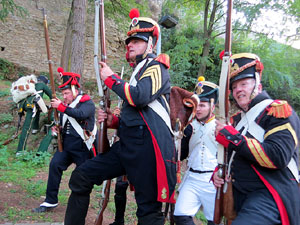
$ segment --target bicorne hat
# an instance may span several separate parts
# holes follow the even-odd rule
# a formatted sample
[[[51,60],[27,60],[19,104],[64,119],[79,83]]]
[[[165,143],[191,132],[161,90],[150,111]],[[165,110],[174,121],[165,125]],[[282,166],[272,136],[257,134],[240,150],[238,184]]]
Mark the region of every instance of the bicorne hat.
[[[135,38],[141,39],[145,41],[146,42],[148,42],[150,38],[152,39],[153,47],[154,48],[158,40],[160,31],[160,28],[157,22],[150,18],[144,17],[140,17],[139,10],[134,8],[130,10],[129,17],[132,19],[129,30],[127,33],[128,38],[125,41],[126,45],[128,45],[131,40]]]
[[[61,90],[67,89],[71,89],[75,87],[80,88],[80,83],[79,85],[80,79],[80,75],[75,73],[69,72],[64,72],[63,68],[59,67],[57,70],[59,73],[63,81],[62,86],[61,84],[58,88]]]
[[[219,90],[219,89],[218,85],[208,81],[205,81],[205,78],[202,76],[201,75],[198,79],[198,83],[196,84],[194,93],[197,94],[200,100],[200,102],[210,102],[214,104],[216,104],[218,100]]]
[[[238,53],[240,54],[235,54],[230,57],[230,88],[231,90],[232,83],[235,81],[246,78],[253,78],[257,80],[257,82],[260,82],[263,69],[264,68],[262,63],[257,55],[250,53]]]

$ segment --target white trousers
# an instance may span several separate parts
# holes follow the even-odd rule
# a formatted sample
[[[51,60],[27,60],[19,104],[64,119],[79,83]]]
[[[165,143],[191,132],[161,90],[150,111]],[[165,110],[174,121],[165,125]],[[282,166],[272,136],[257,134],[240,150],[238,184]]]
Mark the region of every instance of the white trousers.
[[[214,214],[214,206],[215,200],[216,190],[212,182],[209,181],[213,173],[206,173],[200,174],[187,171],[187,177],[181,187],[178,197],[176,201],[174,213],[175,216],[195,216],[202,204],[203,208],[203,212],[207,220],[213,220]]]

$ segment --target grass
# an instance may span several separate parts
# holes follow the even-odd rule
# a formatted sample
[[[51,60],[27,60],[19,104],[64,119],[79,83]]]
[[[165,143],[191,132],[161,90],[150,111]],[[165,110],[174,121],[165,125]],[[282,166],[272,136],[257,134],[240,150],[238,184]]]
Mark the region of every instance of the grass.
[[[17,149],[18,139],[16,139],[6,146],[3,146],[2,143],[13,135],[16,131],[17,122],[14,118],[12,113],[16,111],[15,107],[13,110],[10,102],[6,107],[8,110],[0,114],[0,121],[1,127],[6,126],[5,132],[2,127],[0,134],[0,181],[12,184],[10,191],[12,193],[16,193],[20,191],[20,189],[25,190],[26,195],[23,199],[38,199],[42,196],[45,196],[46,188],[46,181],[36,178],[39,172],[45,172],[48,170],[49,164],[52,154],[47,152],[38,157],[35,154],[39,144],[45,134],[30,135],[27,144],[27,150],[25,154],[16,159],[15,150]],[[22,220],[26,221],[29,217],[31,221],[36,221],[53,222],[48,214],[36,214],[31,212],[31,209],[25,210],[21,210],[16,207],[9,207],[7,203],[2,203],[3,210],[0,215],[0,220],[15,222]],[[127,201],[125,216],[125,224],[134,224],[137,220],[135,213],[136,213],[137,207],[134,198],[134,192],[127,191],[129,201]],[[93,190],[90,206],[95,209],[99,209],[99,201],[101,197],[102,185],[100,186],[95,186]],[[60,188],[58,199],[61,205],[66,205],[70,192],[68,186]],[[5,87],[0,90],[0,97],[7,99],[10,94],[9,89],[11,83],[0,79],[0,85]],[[106,210],[110,212],[111,217],[113,217],[115,211],[114,198],[114,182],[111,187],[110,196],[110,200]],[[197,220],[205,221],[204,217],[202,212],[198,212],[196,216]],[[64,172],[63,177],[69,177],[72,171],[71,169]],[[113,109],[116,106],[117,102],[113,100],[111,108]],[[25,205],[25,200],[18,203],[21,205]],[[98,103],[95,99],[95,103],[98,108]],[[115,96],[110,96],[114,99],[115,99]],[[42,116],[40,121],[43,121]]]
[[[51,154],[47,153],[40,156],[42,157],[38,157],[32,152],[28,152],[17,160],[15,160],[14,152],[8,150],[7,146],[1,146],[0,151],[0,181],[7,183],[13,184],[10,190],[11,193],[17,193],[19,188],[26,191],[26,195],[25,198],[38,198],[45,193],[46,187],[46,182],[39,180],[35,181],[31,180],[36,176],[36,172],[40,169],[45,169],[49,162]],[[31,211],[31,209],[25,210],[21,210],[17,207],[8,207],[7,202],[4,206],[4,210],[3,215],[5,215],[3,219],[14,222],[26,219],[30,216],[33,220],[41,215],[34,215]],[[4,135],[0,134],[0,140],[2,141]],[[26,203],[22,202],[18,203],[21,205]],[[42,219],[47,222],[47,219]]]

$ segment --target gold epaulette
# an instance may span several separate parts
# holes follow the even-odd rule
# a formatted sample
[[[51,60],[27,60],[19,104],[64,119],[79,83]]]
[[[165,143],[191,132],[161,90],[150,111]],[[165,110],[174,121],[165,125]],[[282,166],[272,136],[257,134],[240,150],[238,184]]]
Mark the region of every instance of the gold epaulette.
[[[273,116],[277,118],[285,118],[289,117],[292,113],[292,109],[290,105],[289,105],[287,101],[281,100],[274,100],[274,102],[268,107],[267,111],[268,111],[267,115],[269,115]]]

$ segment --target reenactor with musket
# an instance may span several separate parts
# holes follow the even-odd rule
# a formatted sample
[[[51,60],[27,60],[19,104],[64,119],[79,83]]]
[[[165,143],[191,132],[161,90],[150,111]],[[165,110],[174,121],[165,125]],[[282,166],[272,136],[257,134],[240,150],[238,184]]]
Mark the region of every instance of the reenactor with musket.
[[[88,159],[96,155],[95,144],[97,129],[95,118],[95,106],[89,95],[82,93],[80,89],[80,75],[72,72],[64,72],[63,68],[58,68],[58,71],[62,77],[63,81],[63,84],[59,86],[63,96],[63,101],[57,98],[51,99],[51,106],[60,112],[60,124],[59,128],[62,135],[63,147],[62,151],[57,150],[50,162],[48,180],[45,201],[38,207],[32,210],[33,212],[40,213],[50,211],[58,205],[58,195],[61,179],[64,171],[73,163],[79,166]],[[57,135],[58,131],[56,126],[52,126],[52,134]]]
[[[113,72],[106,63],[101,62],[100,75],[106,86],[124,100],[120,117],[113,116],[109,109],[107,113],[100,109],[98,119],[100,123],[107,118],[107,127],[118,129],[119,141],[113,144],[108,152],[101,154],[83,164],[74,170],[71,176],[69,184],[72,192],[68,202],[65,218],[65,225],[84,225],[89,203],[90,195],[94,184],[100,185],[104,180],[108,180],[119,176],[126,175],[130,183],[135,187],[135,197],[138,207],[136,214],[140,225],[161,225],[165,222],[162,212],[162,202],[175,203],[176,165],[176,153],[170,125],[169,107],[169,98],[171,89],[170,82],[170,77],[168,72],[169,64],[168,56],[163,54],[157,56],[152,53],[159,36],[160,29],[158,24],[150,18],[140,17],[136,9],[129,12],[132,20],[126,41],[128,60],[133,63],[134,71],[129,82],[126,82]]]
[[[232,225],[259,225],[266,224],[299,225],[300,217],[299,210],[300,210],[298,158],[299,150],[300,124],[299,118],[288,102],[281,100],[275,100],[271,99],[267,92],[262,90],[261,78],[263,69],[263,65],[258,56],[250,53],[241,53],[230,56],[230,77],[229,87],[232,93],[234,101],[241,111],[236,114],[232,117],[232,125],[226,125],[217,121],[216,132],[216,140],[225,147],[229,157],[229,161],[228,170],[231,170],[230,174],[226,174],[225,180],[214,174],[214,183],[216,187],[220,187],[225,182],[232,182],[234,205],[237,214],[236,218],[232,220]]]

